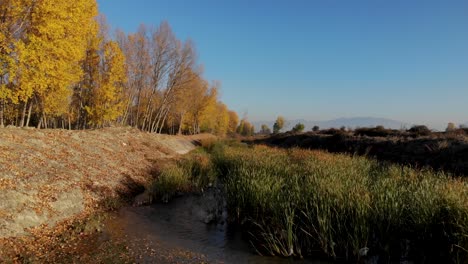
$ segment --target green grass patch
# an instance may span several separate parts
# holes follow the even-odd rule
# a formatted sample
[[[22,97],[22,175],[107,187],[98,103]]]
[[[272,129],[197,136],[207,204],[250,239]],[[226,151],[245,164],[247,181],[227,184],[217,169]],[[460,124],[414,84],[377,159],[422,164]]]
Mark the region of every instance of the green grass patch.
[[[168,164],[162,168],[161,172],[150,188],[154,201],[162,201],[166,202],[178,194],[183,193],[204,191],[202,190],[206,187],[215,184],[217,178],[217,174],[210,156],[202,147],[192,152],[186,156],[178,160]]]

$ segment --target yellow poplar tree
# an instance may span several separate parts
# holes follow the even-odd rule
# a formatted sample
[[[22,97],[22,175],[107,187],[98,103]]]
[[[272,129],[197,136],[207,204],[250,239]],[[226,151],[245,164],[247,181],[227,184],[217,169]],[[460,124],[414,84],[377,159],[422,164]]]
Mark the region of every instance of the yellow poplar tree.
[[[20,100],[27,100],[35,93],[39,102],[39,107],[45,122],[45,115],[58,116],[67,112],[69,98],[71,94],[71,86],[79,81],[83,74],[80,64],[84,57],[87,45],[87,37],[89,32],[93,27],[94,19],[97,15],[97,6],[95,0],[57,1],[49,0],[38,0],[35,4],[31,16],[30,26],[27,37],[19,47],[19,51],[21,67],[21,83]]]
[[[0,126],[4,126],[4,114],[6,103],[8,102],[16,104],[17,102],[14,92],[15,87],[14,82],[17,73],[16,52],[16,46],[26,24],[26,18],[30,10],[31,4],[31,0],[2,0],[0,3]]]
[[[237,127],[239,123],[239,118],[236,112],[232,111],[230,111],[228,113],[229,117],[229,121],[228,130],[227,132],[230,134],[232,134],[236,133]]]
[[[118,44],[114,41],[110,41],[104,45],[104,61],[100,84],[93,90],[91,107],[90,105],[85,107],[89,115],[89,121],[93,126],[101,127],[115,120],[123,114],[125,103],[123,99],[123,88],[126,81],[125,58]]]
[[[81,63],[82,65],[83,75],[79,83],[74,87],[72,99],[69,112],[69,123],[73,122],[76,129],[85,129],[88,123],[87,114],[85,107],[91,104],[93,89],[99,85],[100,79],[100,72],[101,54],[103,39],[103,35],[100,31],[100,26],[97,20],[95,21],[90,28],[87,38],[87,46],[85,56]]]
[[[204,132],[214,132],[215,123],[216,121],[217,101],[218,91],[216,87],[212,87],[214,88],[211,88],[210,92],[205,98],[203,105],[204,107],[200,115],[200,120],[199,122],[201,131]]]
[[[191,134],[195,134],[200,132],[200,122],[202,121],[202,117],[206,102],[207,96],[208,91],[209,93],[209,86],[207,82],[200,77],[194,79],[191,84],[190,93],[186,95],[189,99],[189,104],[188,111],[186,115],[183,120],[183,125],[185,130],[188,130]]]
[[[223,103],[222,102],[218,102],[216,106],[216,115],[214,131],[217,135],[224,136],[228,132],[229,124],[229,114],[227,106]]]

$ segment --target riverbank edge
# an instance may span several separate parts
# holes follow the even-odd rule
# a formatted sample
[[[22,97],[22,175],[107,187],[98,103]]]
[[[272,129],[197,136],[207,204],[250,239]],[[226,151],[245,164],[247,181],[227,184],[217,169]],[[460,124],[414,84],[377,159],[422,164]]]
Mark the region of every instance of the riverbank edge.
[[[122,173],[118,182],[124,184],[115,184],[101,192],[94,192],[95,196],[85,202],[85,206],[79,212],[64,216],[52,225],[45,223],[25,229],[25,233],[0,238],[0,261],[10,263],[54,261],[57,257],[62,258],[64,253],[78,243],[69,241],[77,241],[82,237],[90,236],[101,231],[103,220],[110,216],[109,212],[114,212],[121,207],[130,205],[134,198],[145,190],[154,180],[161,164],[195,149],[200,139],[210,137],[212,135],[180,136],[154,135],[129,128],[118,128],[88,131],[41,130],[9,128],[10,129],[0,129],[0,146],[2,150],[1,157],[10,157],[10,159],[0,159],[0,165],[13,161],[11,157],[24,155],[24,150],[29,148],[30,138],[37,141],[39,134],[39,139],[45,145],[49,143],[50,139],[55,140],[60,136],[65,135],[60,141],[62,143],[66,142],[67,147],[76,142],[70,139],[75,137],[86,144],[82,139],[83,135],[94,137],[104,136],[111,138],[102,144],[105,149],[111,143],[125,149],[130,146],[133,152],[140,152],[137,156],[144,159],[144,163],[136,163],[142,167],[137,170],[130,170],[137,174],[136,179]],[[86,193],[92,189],[93,185],[80,184],[75,186],[84,193],[85,198],[91,198]],[[0,177],[0,182],[11,181],[7,172]],[[2,185],[1,189],[8,191],[17,191],[17,188]],[[0,220],[7,221],[12,219],[0,214]],[[21,170],[10,171],[10,175],[15,173],[21,175]],[[50,254],[55,250],[62,251],[57,254]],[[74,173],[80,173],[80,168],[75,171],[69,170]],[[126,150],[116,154],[127,154]],[[31,156],[39,153],[31,152]],[[60,193],[67,193],[65,189]],[[125,166],[127,164],[123,163],[119,165]],[[53,174],[52,169],[48,172]],[[90,153],[79,153],[85,155]]]

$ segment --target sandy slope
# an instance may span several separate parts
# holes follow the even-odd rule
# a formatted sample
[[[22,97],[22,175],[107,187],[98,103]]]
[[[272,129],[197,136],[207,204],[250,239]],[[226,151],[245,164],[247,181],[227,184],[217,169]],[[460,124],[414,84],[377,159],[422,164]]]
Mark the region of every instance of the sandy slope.
[[[162,160],[191,151],[195,146],[195,141],[208,135],[203,135],[190,137],[159,135],[144,133],[128,128],[115,128],[87,131],[47,130],[7,128],[0,130],[0,238],[24,235],[28,233],[28,228],[37,227],[44,224],[50,226],[58,222],[84,212],[94,210],[100,201],[126,191],[132,182],[143,184],[154,175],[154,170]]]

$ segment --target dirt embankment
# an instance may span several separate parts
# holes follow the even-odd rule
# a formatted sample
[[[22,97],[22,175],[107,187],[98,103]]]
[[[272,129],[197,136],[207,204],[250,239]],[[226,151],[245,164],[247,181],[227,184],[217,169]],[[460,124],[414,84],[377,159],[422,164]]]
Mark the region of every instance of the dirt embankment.
[[[297,147],[311,149],[320,149],[335,153],[347,153],[360,155],[364,155],[386,161],[409,165],[415,167],[430,167],[436,170],[440,170],[452,173],[459,176],[468,176],[468,138],[465,136],[425,136],[413,138],[411,137],[374,137],[347,135],[346,134],[326,135],[309,132],[307,133],[287,133],[247,140],[248,142],[258,144],[265,144],[285,148]]]
[[[140,191],[143,185],[152,179],[159,164],[164,160],[194,149],[198,140],[210,135],[188,136],[172,136],[151,134],[128,128],[113,128],[89,131],[47,130],[7,128],[0,130],[0,239],[28,234],[29,230],[46,225],[51,227],[59,222],[77,215],[92,212],[107,199],[126,193]],[[139,186],[139,190],[135,190],[135,186]]]

